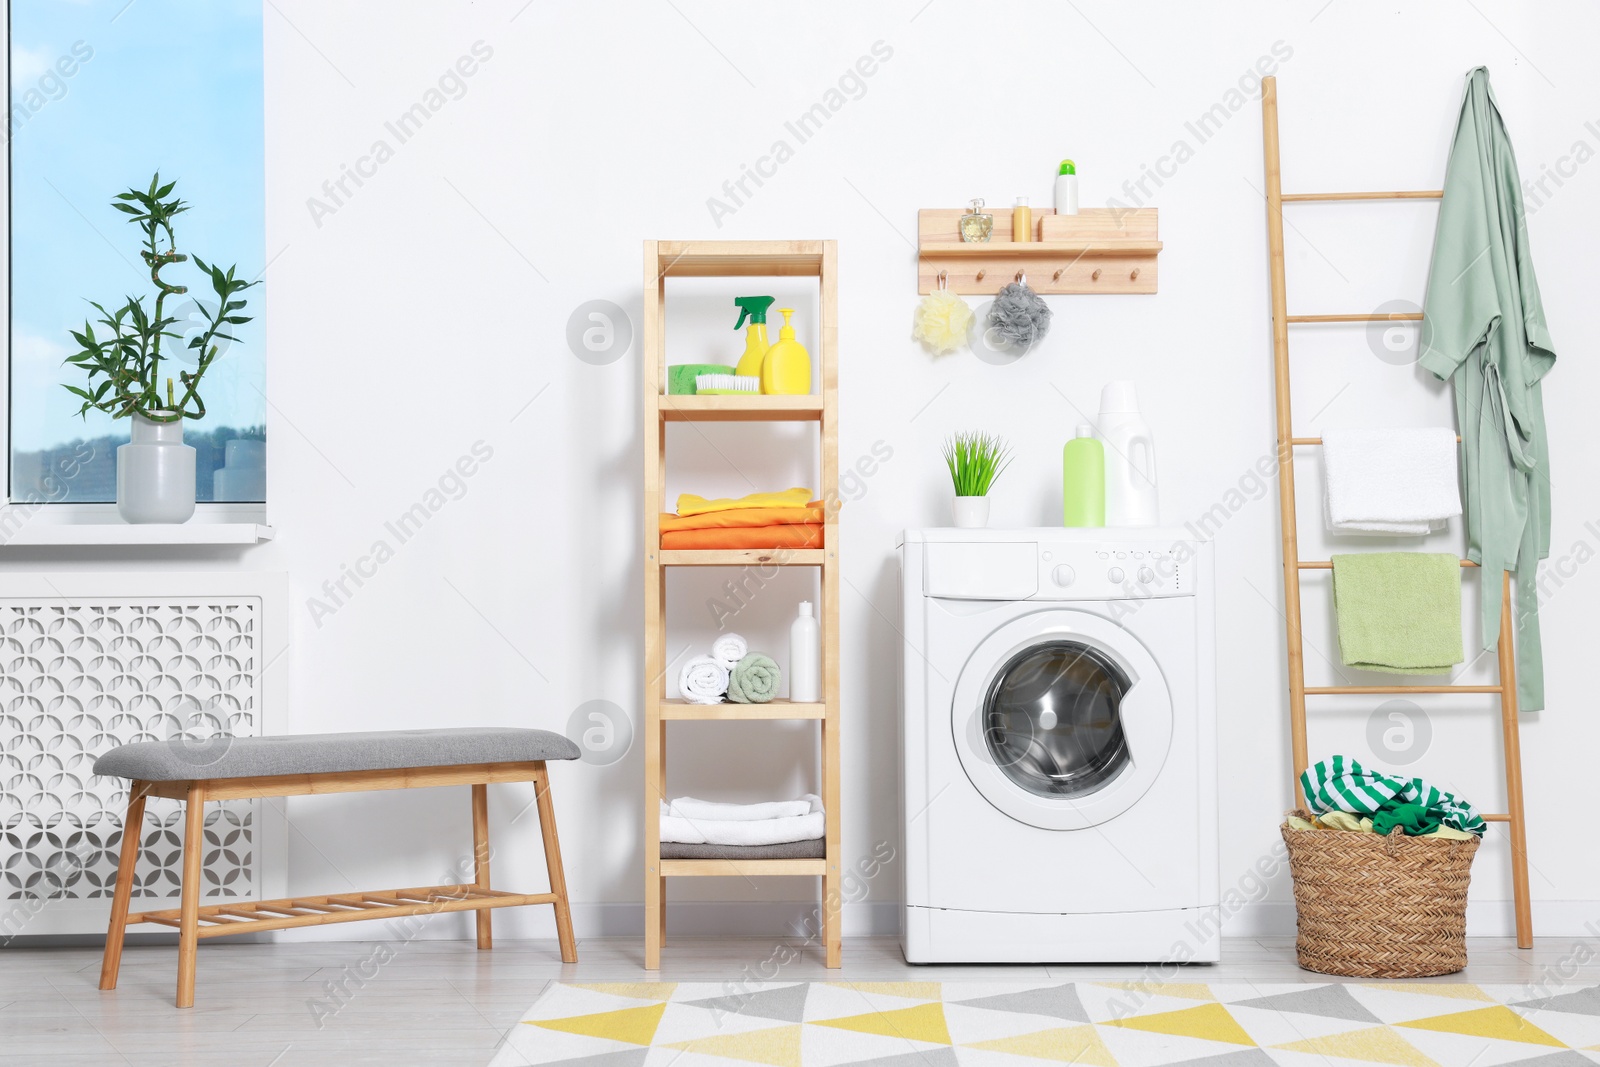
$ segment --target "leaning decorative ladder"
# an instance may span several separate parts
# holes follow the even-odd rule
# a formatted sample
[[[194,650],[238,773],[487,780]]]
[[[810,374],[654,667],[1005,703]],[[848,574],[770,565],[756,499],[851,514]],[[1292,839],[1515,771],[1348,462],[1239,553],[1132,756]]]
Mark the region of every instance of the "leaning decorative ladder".
[[[1293,456],[1293,448],[1321,445],[1321,437],[1294,437],[1291,426],[1289,325],[1421,320],[1421,313],[1305,315],[1288,315],[1282,209],[1285,203],[1312,202],[1441,199],[1442,190],[1286,194],[1282,193],[1276,78],[1263,78],[1263,125],[1279,469],[1279,485],[1292,748],[1297,797],[1303,803],[1298,777],[1307,769],[1306,696],[1461,693],[1496,695],[1500,698],[1508,813],[1482,815],[1486,821],[1509,823],[1517,944],[1523,948],[1532,947],[1532,924],[1520,749],[1510,573],[1501,575],[1503,599],[1498,650],[1499,685],[1385,685],[1308,687],[1305,683],[1299,571],[1306,570],[1332,571],[1332,562],[1299,560]],[[1462,568],[1476,568],[1478,564],[1462,559]]]
[[[841,966],[840,896],[841,868],[839,745],[840,721],[837,431],[837,242],[829,241],[645,242],[643,279],[645,718],[645,968],[658,970],[665,937],[666,878],[677,876],[820,876],[822,880],[821,918],[826,967]],[[667,722],[689,720],[785,720],[817,720],[821,729],[821,795],[826,815],[825,858],[663,859],[660,854],[660,802],[666,798]],[[766,567],[801,566],[821,568],[820,606],[822,702],[698,705],[667,696],[665,573],[672,566]],[[811,421],[819,424],[821,497],[827,504],[822,549],[660,550],[659,517],[664,505],[667,422]],[[665,304],[667,277],[781,277],[816,277],[819,282],[820,395],[667,395]]]

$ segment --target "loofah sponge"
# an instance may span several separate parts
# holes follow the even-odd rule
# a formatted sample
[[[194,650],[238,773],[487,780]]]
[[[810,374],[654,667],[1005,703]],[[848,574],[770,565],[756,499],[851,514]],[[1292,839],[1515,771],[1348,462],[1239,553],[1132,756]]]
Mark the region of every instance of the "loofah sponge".
[[[974,313],[963,298],[947,290],[937,290],[922,299],[917,309],[914,320],[913,337],[921,342],[937,356],[958,350],[966,343],[967,335],[974,318]]]
[[[1001,289],[989,311],[988,325],[994,332],[996,341],[1026,350],[1044,338],[1048,331],[1052,313],[1047,303],[1024,283],[1012,282]]]

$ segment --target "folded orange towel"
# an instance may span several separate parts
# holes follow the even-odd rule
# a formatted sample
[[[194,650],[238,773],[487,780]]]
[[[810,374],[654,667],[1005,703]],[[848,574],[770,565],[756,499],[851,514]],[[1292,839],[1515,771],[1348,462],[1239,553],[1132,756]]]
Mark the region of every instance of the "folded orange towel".
[[[824,525],[817,523],[791,523],[757,527],[734,527],[678,530],[661,534],[661,546],[663,550],[762,549],[773,548],[819,548],[823,547]]]
[[[823,502],[819,500],[802,507],[749,508],[705,513],[689,516],[680,516],[663,512],[660,517],[661,533],[718,528],[751,527],[809,523],[818,524],[825,522]]]

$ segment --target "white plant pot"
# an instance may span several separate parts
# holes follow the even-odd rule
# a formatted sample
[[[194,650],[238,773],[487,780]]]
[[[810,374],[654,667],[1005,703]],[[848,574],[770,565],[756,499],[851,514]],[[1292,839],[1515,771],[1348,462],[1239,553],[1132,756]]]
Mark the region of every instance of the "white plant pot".
[[[987,496],[955,496],[953,500],[953,515],[955,528],[984,528],[988,524],[990,501]]]
[[[157,422],[136,414],[131,417],[130,443],[117,448],[117,503],[119,513],[126,523],[185,523],[195,513],[195,448],[182,443],[182,420]]]

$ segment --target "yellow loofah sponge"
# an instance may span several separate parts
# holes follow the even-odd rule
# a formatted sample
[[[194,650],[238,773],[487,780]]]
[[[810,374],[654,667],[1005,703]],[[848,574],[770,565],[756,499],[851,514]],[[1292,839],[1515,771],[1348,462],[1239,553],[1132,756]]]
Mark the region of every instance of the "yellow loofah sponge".
[[[937,290],[922,299],[915,313],[913,335],[935,354],[940,355],[955,351],[965,345],[974,314],[964,299],[948,290]]]

